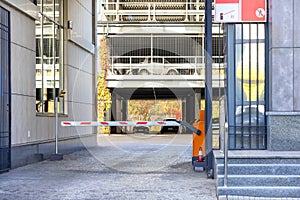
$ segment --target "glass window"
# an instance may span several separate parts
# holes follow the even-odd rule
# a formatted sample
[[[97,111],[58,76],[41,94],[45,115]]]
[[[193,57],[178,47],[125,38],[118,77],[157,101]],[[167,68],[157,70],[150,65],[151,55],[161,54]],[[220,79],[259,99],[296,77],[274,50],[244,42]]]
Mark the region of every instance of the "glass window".
[[[63,5],[61,0],[38,0],[37,4],[39,8],[39,20],[36,21],[36,111],[46,113],[54,113],[54,101],[56,96],[58,95],[59,91],[63,90],[63,80],[61,79],[63,70],[63,54],[62,50],[63,40],[58,39],[62,37],[63,32],[61,21],[61,16],[63,16],[62,9]],[[64,113],[63,106],[58,105],[59,111],[60,113]],[[63,98],[59,98],[59,104],[63,104]]]

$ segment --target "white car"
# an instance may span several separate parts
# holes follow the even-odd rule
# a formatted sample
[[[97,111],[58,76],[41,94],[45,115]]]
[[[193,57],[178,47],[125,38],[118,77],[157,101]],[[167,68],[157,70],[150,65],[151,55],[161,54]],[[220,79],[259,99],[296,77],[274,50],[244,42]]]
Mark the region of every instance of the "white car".
[[[179,126],[162,126],[160,132],[161,134],[166,133],[178,133],[179,129]],[[176,122],[177,121],[176,118],[166,118],[162,121],[172,121]]]
[[[171,63],[169,63],[166,59],[159,57],[155,57],[151,59],[151,57],[147,57],[142,63],[141,61],[137,74],[142,75],[150,75],[148,74],[155,75],[178,75],[179,73],[177,69],[173,67]]]

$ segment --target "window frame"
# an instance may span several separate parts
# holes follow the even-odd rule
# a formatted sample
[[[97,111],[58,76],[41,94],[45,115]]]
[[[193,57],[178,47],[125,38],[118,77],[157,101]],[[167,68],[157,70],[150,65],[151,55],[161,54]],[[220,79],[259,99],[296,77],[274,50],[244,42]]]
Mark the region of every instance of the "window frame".
[[[63,63],[64,57],[64,43],[63,38],[64,34],[63,17],[63,0],[56,0],[49,5],[45,0],[38,0],[37,5],[39,8],[39,20],[36,21],[36,79],[35,77],[36,85],[36,114],[55,114],[54,102],[60,91],[64,90],[64,67]],[[58,97],[58,113],[66,114],[64,97]],[[44,10],[47,6],[48,10]]]

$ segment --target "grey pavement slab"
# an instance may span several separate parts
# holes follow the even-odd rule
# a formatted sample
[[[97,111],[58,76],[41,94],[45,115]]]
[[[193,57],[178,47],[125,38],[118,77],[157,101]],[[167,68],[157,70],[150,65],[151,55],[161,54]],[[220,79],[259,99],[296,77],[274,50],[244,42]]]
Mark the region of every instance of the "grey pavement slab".
[[[89,147],[85,150],[72,153],[73,154],[64,155],[64,159],[60,161],[53,161],[47,160],[37,163],[14,169],[7,173],[0,174],[0,200],[20,199],[24,200],[39,199],[48,199],[46,200],[63,199],[69,200],[78,199],[185,199],[216,200],[215,180],[207,179],[205,172],[194,172],[191,163],[191,149],[192,135],[166,135],[160,136],[139,134],[141,135],[115,135],[105,136],[101,135],[95,136],[94,140],[97,140],[97,145],[93,147]]]

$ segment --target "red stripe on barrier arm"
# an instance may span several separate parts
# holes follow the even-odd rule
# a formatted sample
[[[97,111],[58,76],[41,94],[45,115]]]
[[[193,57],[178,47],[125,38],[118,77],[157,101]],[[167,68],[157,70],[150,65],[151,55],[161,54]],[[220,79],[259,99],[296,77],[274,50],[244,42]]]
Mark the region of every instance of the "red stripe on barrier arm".
[[[71,122],[63,122],[64,125],[71,125]]]
[[[138,125],[144,125],[148,123],[144,121],[140,121],[140,122],[135,123]]]
[[[80,122],[80,125],[91,125],[91,122]]]
[[[108,125],[110,123],[106,122],[100,122],[100,124],[104,125]]]
[[[129,123],[125,122],[119,122],[119,124],[127,125]]]
[[[158,121],[157,123],[161,125],[162,124],[166,124],[166,123],[162,121]]]

